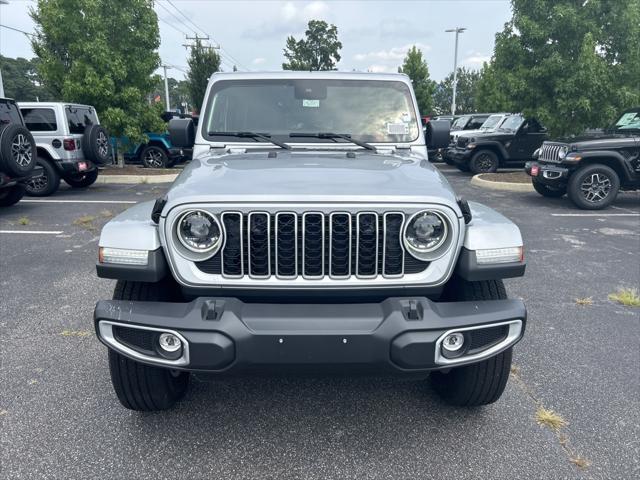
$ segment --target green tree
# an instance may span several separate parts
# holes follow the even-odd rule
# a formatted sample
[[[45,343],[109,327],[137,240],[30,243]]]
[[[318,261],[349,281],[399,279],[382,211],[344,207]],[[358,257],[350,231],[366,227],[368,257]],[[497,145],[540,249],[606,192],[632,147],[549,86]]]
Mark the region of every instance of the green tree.
[[[42,80],[59,100],[90,104],[96,107],[102,122],[112,134],[118,136],[125,135],[136,141],[144,140],[144,132],[162,128],[162,122],[148,102],[147,97],[157,79],[153,74],[161,62],[157,51],[160,42],[157,17],[151,0],[133,0],[117,3],[107,0],[38,0],[36,7],[31,9],[30,14],[36,25],[36,34],[32,42],[32,47],[39,60],[37,67]]]
[[[465,67],[459,67],[457,73],[456,104],[456,113],[474,113],[479,111],[476,102],[478,82],[481,75],[479,71],[466,69]],[[450,113],[453,93],[453,72],[436,85],[435,92],[433,96],[433,112],[439,115]]]
[[[338,31],[335,25],[328,25],[326,21],[310,20],[304,38],[297,41],[293,36],[289,36],[286,41],[286,46],[284,50],[284,55],[288,62],[282,64],[283,70],[300,70],[305,71],[336,70],[336,64],[340,61],[341,57],[339,52],[342,48],[342,44],[338,39]]]
[[[209,80],[212,74],[220,70],[220,57],[213,47],[204,45],[200,39],[197,39],[195,43],[192,47],[189,59],[187,60],[188,68],[187,78],[191,100],[194,106],[195,110],[199,111],[201,107]]]
[[[5,94],[8,98],[12,98],[18,101],[49,101],[54,100],[54,96],[42,82],[36,68],[38,61],[37,59],[11,58],[0,55],[0,69],[2,72]]]
[[[611,1],[551,0],[512,0],[513,18],[496,37],[495,49],[490,65],[486,67],[479,89],[482,106],[501,106],[514,111],[518,110],[537,117],[548,127],[553,135],[576,134],[588,127],[602,127],[609,123],[621,109],[640,104],[640,0]],[[504,98],[500,94],[490,92],[503,92]]]
[[[427,115],[433,113],[433,97],[436,87],[436,83],[430,79],[427,62],[423,58],[422,51],[414,45],[407,53],[402,66],[398,68],[398,72],[408,75],[412,82],[421,115]]]

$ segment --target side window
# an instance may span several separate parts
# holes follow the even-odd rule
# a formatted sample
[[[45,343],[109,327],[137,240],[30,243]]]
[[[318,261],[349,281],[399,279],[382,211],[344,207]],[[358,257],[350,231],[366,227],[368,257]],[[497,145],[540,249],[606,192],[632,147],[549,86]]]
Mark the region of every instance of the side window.
[[[481,127],[488,117],[473,117],[470,122],[467,128],[470,129],[478,129]]]
[[[19,110],[15,103],[12,102],[0,101],[0,126],[3,126],[7,124],[18,124],[22,125],[22,121]]]
[[[539,123],[536,119],[526,119],[521,128],[521,132],[524,133],[539,133],[542,129]]]
[[[24,118],[25,124],[30,131],[43,132],[49,132],[58,130],[55,113],[53,109],[43,108],[23,108],[21,110]]]

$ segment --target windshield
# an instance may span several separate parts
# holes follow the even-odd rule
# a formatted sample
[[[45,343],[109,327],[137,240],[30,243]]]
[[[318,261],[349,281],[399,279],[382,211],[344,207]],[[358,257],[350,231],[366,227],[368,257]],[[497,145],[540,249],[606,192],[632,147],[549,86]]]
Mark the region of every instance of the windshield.
[[[470,119],[472,117],[468,116],[463,116],[455,120],[451,126],[451,130],[455,130],[464,129],[464,128]]]
[[[514,115],[507,118],[500,126],[498,130],[510,132],[516,132],[523,122],[524,120],[520,115]]]
[[[502,115],[492,115],[487,118],[487,119],[482,125],[480,128],[482,130],[492,130],[496,128],[500,122],[503,117]]]
[[[323,137],[310,140],[309,136],[289,136],[298,133],[324,133],[329,132],[349,135],[353,138],[365,142],[390,143],[412,142],[418,138],[420,129],[409,87],[402,82],[370,80],[344,80],[252,79],[248,80],[223,80],[214,83],[209,97],[202,129],[202,136],[212,141],[243,141],[232,132],[254,132],[264,134],[288,143],[305,142],[336,142],[335,138]],[[257,136],[253,141],[265,141]],[[220,135],[226,132],[230,135]]]
[[[623,130],[640,129],[640,109],[635,109],[635,110],[624,112],[617,121],[613,127],[617,130]]]

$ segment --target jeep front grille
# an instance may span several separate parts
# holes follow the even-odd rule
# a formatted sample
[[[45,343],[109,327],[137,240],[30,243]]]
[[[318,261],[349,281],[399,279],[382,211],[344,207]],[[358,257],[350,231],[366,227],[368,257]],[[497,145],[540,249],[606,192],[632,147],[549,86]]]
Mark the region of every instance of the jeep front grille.
[[[387,278],[398,278],[407,273],[419,273],[426,269],[430,263],[419,261],[405,253],[401,238],[406,215],[400,212],[360,212],[356,213],[344,212],[325,213],[312,211],[303,213],[287,212],[270,213],[257,211],[248,213],[234,212],[225,212],[220,216],[226,233],[224,248],[213,257],[196,263],[197,268],[204,273],[219,274],[227,278],[241,278],[246,276],[257,279],[265,279],[274,276],[280,279],[294,279],[300,277],[311,280],[328,277],[333,279],[362,278],[374,278],[380,275]]]
[[[538,159],[544,161],[556,162],[560,162],[559,152],[567,146],[543,143],[540,152]]]

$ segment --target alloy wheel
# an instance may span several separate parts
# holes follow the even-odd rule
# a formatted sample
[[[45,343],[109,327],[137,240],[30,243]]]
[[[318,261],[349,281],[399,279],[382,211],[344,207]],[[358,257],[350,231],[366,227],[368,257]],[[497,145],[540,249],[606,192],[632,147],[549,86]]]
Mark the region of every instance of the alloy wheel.
[[[49,182],[47,175],[44,174],[39,176],[31,178],[27,183],[29,189],[33,192],[37,192],[45,190],[48,186]]]
[[[96,141],[99,152],[101,157],[106,158],[108,154],[108,140],[106,136],[103,132],[99,132]]]
[[[26,167],[31,163],[32,159],[32,151],[31,144],[27,138],[24,134],[18,134],[15,139],[11,146],[12,155],[19,166]]]
[[[145,162],[147,166],[154,168],[161,168],[163,165],[163,156],[161,152],[156,149],[149,149],[145,155]]]
[[[611,181],[609,177],[601,173],[594,173],[585,178],[582,183],[580,188],[584,197],[588,202],[597,203],[602,201],[607,198],[611,190]]]
[[[493,163],[492,159],[489,154],[483,153],[478,158],[476,162],[477,167],[480,171],[484,172],[488,172],[493,167]]]

